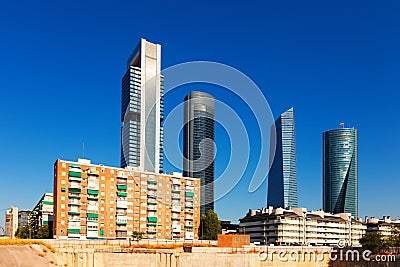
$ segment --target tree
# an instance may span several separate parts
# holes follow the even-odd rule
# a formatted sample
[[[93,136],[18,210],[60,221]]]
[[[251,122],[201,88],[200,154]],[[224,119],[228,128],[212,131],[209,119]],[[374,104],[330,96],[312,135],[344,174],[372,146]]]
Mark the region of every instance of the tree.
[[[50,234],[49,227],[48,225],[44,225],[42,226],[41,226],[38,230],[36,234],[36,238],[41,239],[48,239],[50,238]]]
[[[34,231],[32,227],[28,225],[22,227],[18,227],[16,232],[15,235],[16,238],[27,239],[33,238],[33,235]]]
[[[132,234],[133,239],[136,240],[140,240],[142,239],[144,234],[143,232],[133,231]]]
[[[364,235],[360,240],[360,242],[365,250],[366,249],[373,251],[371,252],[377,252],[382,248],[384,247],[384,241],[381,233],[377,231],[372,231],[374,232],[369,232]]]
[[[204,213],[201,218],[199,232],[200,239],[207,240],[217,240],[218,238],[218,234],[221,234],[222,231],[220,222],[218,218],[218,215],[212,210],[208,210],[205,215]]]

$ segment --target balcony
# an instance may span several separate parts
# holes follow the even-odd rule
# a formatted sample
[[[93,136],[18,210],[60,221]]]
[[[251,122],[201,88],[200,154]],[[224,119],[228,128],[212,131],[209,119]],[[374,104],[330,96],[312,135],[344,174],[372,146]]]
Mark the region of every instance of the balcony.
[[[148,194],[147,197],[150,198],[155,199],[158,197],[156,195],[152,194]]]
[[[122,171],[118,171],[117,177],[119,178],[123,178],[127,179],[128,178],[128,174]]]
[[[68,203],[69,206],[80,206],[81,205],[79,200],[75,199],[70,199]]]
[[[158,183],[154,180],[149,180],[146,182],[150,185],[155,185]]]
[[[72,220],[68,222],[68,229],[80,229],[80,222],[79,220],[75,221],[72,221]]]
[[[148,200],[147,204],[150,205],[157,205],[157,201],[153,200],[149,199],[151,200]]]
[[[172,217],[171,220],[174,221],[179,221],[182,219],[178,217]]]
[[[174,200],[180,200],[181,198],[181,196],[177,194],[173,194],[171,198]]]
[[[154,229],[150,230],[147,230],[147,233],[150,234],[155,234],[158,232]]]
[[[124,185],[118,184],[117,187],[118,190],[127,190],[127,185]]]
[[[193,216],[187,216],[186,215],[185,220],[193,220],[194,219]]]
[[[172,232],[175,233],[181,233],[181,226],[179,225],[173,225],[172,228]]]
[[[155,185],[149,184],[147,188],[150,192],[150,189],[152,191],[156,191],[157,189],[157,187]]]
[[[173,188],[172,193],[179,194],[181,193],[181,190],[174,189]]]
[[[69,199],[80,199],[81,198],[79,194],[76,194],[70,193],[68,196]]]
[[[193,213],[193,210],[191,209],[185,209],[185,213]]]
[[[116,224],[119,225],[126,225],[127,223],[127,216],[125,215],[117,215]]]
[[[194,187],[192,186],[186,186],[185,188],[186,192],[194,192]]]
[[[172,212],[179,212],[180,214],[181,210],[181,206],[172,206],[172,210],[171,208]]]
[[[69,177],[74,177],[81,178],[81,172],[75,171],[69,171]]]
[[[152,211],[157,211],[157,206],[155,205],[149,205],[147,208],[147,210]]]
[[[194,225],[185,225],[185,228],[190,229],[194,228]]]
[[[117,200],[117,208],[127,209],[127,204],[128,204],[126,200]]]
[[[123,179],[119,178],[117,180],[117,186],[120,185],[127,185],[127,179]]]
[[[72,193],[81,193],[81,188],[73,187],[69,187],[69,190],[68,191]]]
[[[88,189],[87,192],[88,194],[93,195],[98,195],[99,191],[100,190]]]
[[[68,229],[68,234],[80,234],[80,229]]]
[[[174,184],[172,185],[180,185],[181,183],[179,179],[173,179],[172,183]]]
[[[98,218],[98,216],[99,214],[95,212],[92,211],[87,213],[87,218]]]
[[[80,215],[80,212],[78,211],[68,211],[68,214],[71,215]]]
[[[89,200],[98,201],[98,196],[96,195],[88,195],[87,198]]]
[[[190,192],[186,191],[185,194],[186,197],[194,197],[194,192]]]
[[[149,223],[157,223],[157,217],[152,216],[148,216],[147,219]]]
[[[128,193],[126,192],[117,192],[117,196],[123,197],[127,197],[128,195]]]
[[[82,178],[79,177],[69,176],[69,181],[73,181],[80,182],[82,181]]]
[[[158,225],[155,223],[147,223],[147,227],[154,227]]]
[[[186,208],[193,208],[193,203],[191,202],[186,202],[185,205]]]
[[[89,169],[88,172],[89,175],[98,176],[99,176],[100,172],[98,170],[94,169]]]

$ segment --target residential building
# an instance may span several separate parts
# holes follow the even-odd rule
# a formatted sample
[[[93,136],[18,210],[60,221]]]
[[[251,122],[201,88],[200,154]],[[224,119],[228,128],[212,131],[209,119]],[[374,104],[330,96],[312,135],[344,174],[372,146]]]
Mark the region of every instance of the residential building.
[[[37,232],[39,228],[45,225],[48,225],[50,233],[54,232],[53,231],[53,212],[54,206],[53,197],[53,193],[45,193],[40,199],[31,212],[29,218],[29,223],[33,229],[35,233]]]
[[[204,92],[193,91],[185,97],[184,108],[184,142],[183,149],[184,153],[183,166],[183,172],[184,176],[198,178],[201,180],[201,215],[205,214],[208,210],[214,210],[214,97]]]
[[[163,168],[163,129],[162,125],[163,115],[164,77],[160,75],[161,69],[161,45],[151,43],[142,38],[127,61],[126,72],[122,79],[122,90],[121,121],[123,125],[121,129],[121,167],[138,167],[140,171],[146,171],[150,172],[161,173]]]
[[[381,233],[382,237],[385,238],[391,237],[395,230],[399,231],[400,229],[400,220],[392,220],[389,216],[385,216],[381,219],[375,218],[374,217],[370,218],[366,217],[365,221],[367,225],[367,232],[377,232]]]
[[[9,238],[14,238],[16,232],[19,227],[23,227],[27,225],[28,225],[28,221],[29,215],[31,211],[29,210],[19,210],[18,207],[11,207],[10,209],[6,210],[6,227],[5,232],[6,230],[6,236],[11,237]]]
[[[18,207],[11,207],[10,209],[6,210],[6,223],[5,228],[6,236],[10,238],[14,238],[15,236],[16,231],[18,227]]]
[[[285,208],[298,206],[298,193],[297,182],[296,159],[296,145],[295,130],[294,109],[293,107],[281,114],[271,129],[270,167],[271,166],[268,177],[268,184],[267,205],[269,206]],[[276,142],[274,147],[274,142]]]
[[[358,134],[356,129],[352,128],[342,128],[338,129],[332,130],[323,133],[323,209],[328,212],[337,213],[351,213],[356,219],[358,216]]]
[[[339,240],[345,240],[348,246],[360,246],[359,241],[364,234],[367,228],[366,224],[359,220],[356,220],[348,213],[333,214],[322,211],[308,211],[304,208],[297,208],[287,209],[270,207],[259,210],[249,210],[248,214],[240,220],[240,232],[251,236],[251,242],[260,242],[260,244],[289,245],[325,245],[334,246],[338,244]]]
[[[139,171],[133,168],[125,168],[125,169],[93,164],[88,160],[79,159],[76,163],[59,159],[54,164],[54,236],[59,239],[68,238],[93,239],[111,239],[132,237],[132,232],[142,232],[147,239],[170,239],[189,240],[198,239],[198,229],[200,221],[200,183],[199,179],[183,177],[181,173],[174,173],[170,175]]]
[[[232,224],[231,221],[220,221],[221,226],[222,234],[233,234],[238,233],[239,228],[239,224]]]

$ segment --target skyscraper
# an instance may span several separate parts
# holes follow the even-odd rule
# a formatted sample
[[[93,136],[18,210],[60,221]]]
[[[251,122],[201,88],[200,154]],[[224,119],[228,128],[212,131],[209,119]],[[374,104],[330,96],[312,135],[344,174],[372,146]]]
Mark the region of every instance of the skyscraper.
[[[184,110],[184,144],[183,148],[184,152],[183,169],[184,176],[201,179],[201,201],[200,214],[205,214],[209,209],[214,210],[214,123],[214,100],[213,96],[202,92],[193,91],[185,97]]]
[[[295,134],[294,109],[291,108],[285,112],[276,120],[275,124],[271,129],[271,141],[270,166],[271,166],[268,177],[268,184],[267,205],[269,206],[286,208],[291,207],[298,207],[298,201],[297,177],[296,166],[296,147]],[[275,139],[276,141],[275,152],[273,145]]]
[[[356,219],[358,216],[358,133],[356,129],[346,128],[342,128],[338,129],[332,130],[323,133],[323,207],[324,211],[335,213],[351,213]]]
[[[142,171],[161,172],[163,167],[163,148],[162,144],[163,138],[163,130],[162,126],[163,114],[164,76],[160,75],[161,67],[161,45],[151,43],[142,38],[139,43],[130,56],[127,62],[127,69],[125,74],[122,79],[122,93],[121,120],[123,125],[121,129],[121,167],[131,166],[136,167]]]

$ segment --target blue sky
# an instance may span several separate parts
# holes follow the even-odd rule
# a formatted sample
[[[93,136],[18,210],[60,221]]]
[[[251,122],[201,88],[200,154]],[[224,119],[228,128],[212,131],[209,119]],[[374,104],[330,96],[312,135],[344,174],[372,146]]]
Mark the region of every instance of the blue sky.
[[[82,142],[85,141],[85,156],[96,162],[119,167],[120,145],[120,88],[126,60],[141,37],[163,45],[162,68],[188,61],[203,60],[220,62],[238,69],[250,77],[261,89],[269,103],[275,117],[290,107],[295,106],[299,194],[299,204],[310,209],[319,209],[322,205],[322,132],[339,126],[340,121],[359,130],[359,214],[373,216],[390,215],[397,218],[400,214],[398,207],[400,180],[398,169],[400,144],[397,134],[400,130],[398,107],[400,78],[400,30],[399,5],[393,1],[286,1],[277,4],[267,1],[240,3],[233,1],[173,2],[119,1],[3,1],[0,5],[0,122],[2,126],[0,133],[0,210],[15,204],[21,208],[32,208],[43,192],[52,190],[53,176],[53,164],[57,158],[74,160],[82,156]],[[266,205],[266,182],[254,193],[247,193],[251,176],[248,172],[233,190],[216,204],[216,210],[221,219],[236,220],[244,216],[249,208],[259,208]],[[223,148],[224,130],[217,127],[217,141],[222,143],[221,154],[217,155],[216,172],[220,174],[227,164],[227,153]],[[166,103],[167,111],[192,88],[184,88]],[[195,87],[213,92],[213,87],[203,86]],[[238,104],[239,114],[247,109]],[[254,121],[249,119],[247,127],[252,128]],[[4,223],[2,211],[0,223]]]

